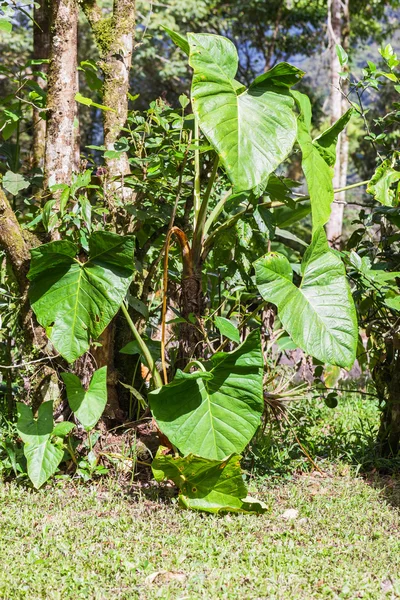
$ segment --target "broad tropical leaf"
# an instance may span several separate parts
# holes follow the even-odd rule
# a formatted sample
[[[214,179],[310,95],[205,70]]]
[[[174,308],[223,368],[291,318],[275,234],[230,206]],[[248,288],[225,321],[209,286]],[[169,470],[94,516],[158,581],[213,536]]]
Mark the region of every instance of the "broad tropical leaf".
[[[63,458],[64,454],[63,449],[53,444],[49,440],[41,444],[37,445],[27,444],[24,445],[24,454],[27,461],[27,472],[29,477],[35,488],[39,488],[51,477],[56,473],[57,469]]]
[[[295,99],[299,109],[298,130],[297,138],[302,152],[302,166],[306,179],[311,202],[313,232],[325,225],[329,220],[334,193],[332,180],[333,174],[333,169],[336,159],[336,147],[339,134],[346,126],[352,114],[352,110],[347,111],[338,121],[313,141],[311,135],[311,106],[309,97],[299,92],[293,90],[292,94]]]
[[[296,136],[297,127],[293,100],[287,88],[300,80],[304,73],[291,65],[283,63],[256,79],[252,85],[247,89],[234,79],[238,68],[238,56],[234,44],[226,38],[214,35],[189,33],[187,37],[190,49],[189,62],[194,71],[191,91],[193,110],[199,122],[200,127],[218,153],[228,175],[237,191],[249,190],[264,183],[271,172],[286,158],[293,146]]]
[[[82,385],[80,379],[75,375],[71,373],[62,373],[61,376],[66,386],[68,401],[71,409],[79,421],[87,431],[91,430],[98,422],[105,408],[107,401],[107,367],[105,366],[94,372],[87,392]]]
[[[299,288],[294,285],[291,265],[285,256],[277,253],[270,253],[255,262],[256,283],[264,300],[274,303],[277,307],[280,320],[293,341],[307,353],[326,363],[350,368],[355,360],[358,336],[356,311],[342,262],[335,252],[328,248],[325,231],[321,229],[314,234],[312,243],[305,253],[301,267],[302,281]]]
[[[312,221],[313,231],[317,230],[328,222],[331,210],[331,206],[334,196],[332,178],[333,172],[320,153],[317,146],[313,142],[311,135],[311,105],[307,96],[298,92],[292,92],[299,107],[300,113],[298,120],[298,132],[297,137],[302,153],[302,166],[306,179],[311,202]]]
[[[368,185],[367,190],[368,193],[372,194],[377,201],[386,206],[394,207],[399,205],[400,199],[400,171],[393,169],[393,160],[389,159],[383,162],[376,170]]]
[[[21,191],[29,187],[30,183],[22,174],[11,172],[13,171],[8,171],[3,175],[2,184],[3,188],[11,194],[15,196]]]
[[[183,454],[195,453],[205,458],[220,460],[233,453],[240,453],[252,438],[259,425],[263,409],[263,360],[259,332],[252,332],[244,343],[231,353],[217,353],[211,358],[209,371],[198,371],[188,374],[178,371],[174,381],[149,395],[151,409],[160,429]]]
[[[222,461],[206,459],[192,454],[185,457],[176,457],[163,455],[162,448],[157,454],[152,464],[153,473],[156,480],[170,479],[179,487],[180,491],[179,499],[181,504],[188,508],[205,511],[211,513],[228,512],[260,513],[266,511],[266,506],[254,499],[247,497],[247,491],[243,479],[240,464],[241,455],[233,454]]]
[[[28,475],[34,486],[39,489],[56,471],[63,457],[64,453],[62,449],[52,443],[50,438],[53,432],[53,402],[44,402],[39,407],[37,420],[33,416],[32,408],[22,403],[17,403],[18,415],[17,430],[24,443],[24,453],[27,460],[27,469]]]
[[[31,304],[40,324],[47,329],[49,337],[57,351],[71,363],[88,350],[92,340],[96,340],[117,312],[126,294],[133,275],[133,255],[134,247],[133,238],[129,236],[122,237],[108,232],[94,232],[89,241],[89,258],[87,262],[80,262],[76,257],[79,250],[76,245],[68,241],[57,241],[42,245],[32,250],[31,267],[28,276],[31,282],[29,293]]]

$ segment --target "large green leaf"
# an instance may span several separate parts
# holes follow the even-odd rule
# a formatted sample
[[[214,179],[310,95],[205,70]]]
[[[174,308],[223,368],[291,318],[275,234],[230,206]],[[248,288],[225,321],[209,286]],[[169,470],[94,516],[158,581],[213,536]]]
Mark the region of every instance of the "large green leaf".
[[[287,88],[303,77],[303,72],[284,62],[260,77],[247,89],[234,79],[238,65],[238,56],[234,44],[226,38],[214,35],[189,33],[187,37],[190,49],[189,62],[194,71],[191,91],[193,109],[202,130],[216,150],[233,184],[238,191],[251,189],[264,183],[269,174],[285,159],[292,148],[295,140],[297,127],[293,100]]]
[[[325,225],[329,220],[334,193],[332,180],[333,176],[333,169],[336,159],[336,147],[339,134],[346,126],[352,114],[352,110],[347,111],[338,121],[313,141],[311,135],[311,106],[309,98],[300,92],[292,91],[300,112],[298,120],[298,129],[297,138],[302,154],[302,166],[306,179],[311,202],[313,232]]]
[[[82,385],[80,379],[75,375],[71,373],[62,373],[61,376],[66,386],[68,401],[71,409],[79,421],[87,431],[91,430],[98,422],[104,410],[107,400],[107,367],[105,366],[94,372],[87,392]]]
[[[386,160],[379,166],[377,168],[367,187],[367,192],[373,195],[375,199],[383,205],[393,207],[398,206],[400,199],[400,171],[394,169],[394,163],[397,157],[397,152],[394,160],[390,159]]]
[[[61,448],[53,444],[50,439],[53,432],[53,402],[45,402],[40,405],[36,420],[33,415],[32,408],[22,403],[17,403],[18,413],[17,431],[24,442],[24,453],[27,460],[27,469],[28,475],[34,486],[37,488],[41,487],[56,471],[63,457],[64,452]]]
[[[32,259],[28,276],[31,282],[29,294],[32,307],[41,325],[47,328],[50,339],[59,353],[71,363],[88,350],[92,340],[96,340],[117,312],[126,294],[133,275],[133,255],[134,245],[133,238],[129,236],[122,237],[108,232],[95,232],[89,239],[89,257],[87,262],[82,262],[76,258],[79,248],[69,241],[57,241],[42,245],[31,251]]]
[[[56,473],[57,469],[63,458],[64,452],[62,448],[52,444],[50,439],[42,444],[37,445],[27,444],[24,445],[24,454],[27,461],[27,472],[29,477],[35,488],[39,488],[51,477]]]
[[[259,331],[250,334],[244,343],[231,353],[216,353],[210,361],[210,370],[186,374],[179,370],[173,382],[149,394],[151,409],[160,429],[183,454],[195,453],[205,458],[220,460],[233,453],[241,452],[253,436],[260,423],[260,418],[263,411],[263,359]]]
[[[264,504],[247,496],[247,491],[243,479],[240,464],[241,455],[233,454],[222,461],[206,459],[192,454],[185,457],[164,456],[161,449],[157,454],[152,464],[152,469],[156,480],[161,481],[165,479],[171,479],[180,489],[179,499],[181,504],[188,508],[214,513],[222,511],[252,513],[263,513],[266,509]]]
[[[278,307],[279,317],[284,327],[295,343],[307,353],[324,362],[350,368],[355,360],[358,334],[356,313],[344,267],[338,255],[328,247],[325,231],[321,229],[314,234],[312,243],[305,253],[301,267],[302,281],[299,289],[294,285],[292,269],[286,257],[277,253],[270,253],[255,262],[256,282],[261,295],[265,300],[273,303]]]

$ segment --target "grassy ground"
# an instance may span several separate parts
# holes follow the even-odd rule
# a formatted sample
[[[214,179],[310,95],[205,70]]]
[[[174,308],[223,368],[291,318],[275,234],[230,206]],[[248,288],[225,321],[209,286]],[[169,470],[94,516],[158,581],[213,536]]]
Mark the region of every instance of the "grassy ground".
[[[353,432],[376,426],[376,406],[349,397],[334,413],[317,402],[304,410],[291,408],[291,419],[297,426],[282,432],[294,457],[287,467],[281,439],[273,446],[267,441],[255,448],[249,463],[255,475],[250,484],[251,491],[268,504],[268,512],[261,517],[240,515],[210,516],[180,510],[173,501],[158,500],[156,491],[151,497],[123,490],[110,480],[86,484],[55,482],[38,492],[14,484],[0,484],[0,598],[5,599],[154,599],[239,599],[400,598],[400,481],[395,476],[357,475],[360,457],[370,456],[369,440]],[[292,461],[301,469],[310,469],[293,443],[294,432],[304,444],[314,439],[313,456],[325,472],[293,473]],[[364,441],[352,456],[347,440],[355,436]],[[266,463],[273,476],[262,474]],[[364,429],[355,428],[361,416]],[[337,435],[342,430],[342,448]]]

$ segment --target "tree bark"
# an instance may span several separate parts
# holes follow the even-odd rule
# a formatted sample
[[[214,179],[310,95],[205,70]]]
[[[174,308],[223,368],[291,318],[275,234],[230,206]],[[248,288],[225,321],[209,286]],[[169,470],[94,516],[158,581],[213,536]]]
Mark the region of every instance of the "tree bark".
[[[129,75],[132,62],[132,55],[134,46],[135,24],[135,0],[114,0],[113,12],[112,17],[104,17],[101,10],[94,0],[86,0],[83,4],[83,9],[91,26],[100,55],[100,66],[104,74],[103,103],[114,111],[104,111],[104,143],[107,150],[114,150],[114,145],[127,119],[128,105]],[[130,172],[127,154],[123,153],[117,158],[105,159],[110,177],[119,177]]]
[[[29,283],[27,278],[30,262],[30,247],[24,237],[23,232],[4,192],[0,188],[0,246],[4,249],[16,281],[18,285],[21,298],[21,307],[19,315],[20,324],[25,336],[26,342],[32,346],[44,347],[47,342],[47,338],[43,329],[36,322],[33,316],[28,299],[28,291]]]
[[[78,8],[76,0],[53,0],[52,10],[51,46],[48,85],[48,98],[47,102],[48,116],[46,142],[45,171],[45,188],[50,185],[63,183],[70,184],[75,157],[75,133],[74,124],[77,87],[77,32]]]
[[[381,454],[386,457],[396,456],[400,448],[400,349],[398,348],[389,350],[386,360],[383,364],[378,364],[373,371],[373,377],[377,391],[383,405],[382,411],[380,428],[378,437],[381,447]],[[400,343],[396,338],[394,346],[396,348]]]
[[[346,108],[341,89],[341,81],[339,73],[342,69],[336,50],[337,43],[348,48],[350,22],[348,0],[328,0],[328,29],[330,60],[330,115],[332,124],[340,118]],[[335,196],[335,200],[332,204],[331,216],[327,226],[327,236],[332,245],[337,245],[340,241],[342,234],[345,197],[345,191]],[[348,157],[348,142],[345,130],[339,137],[337,148],[337,158],[334,170],[333,184],[334,188],[340,188],[346,186]]]
[[[49,59],[50,55],[50,22],[51,12],[48,0],[42,0],[39,6],[36,2],[34,6],[33,37],[33,59]],[[33,131],[32,154],[32,160],[33,166],[43,169],[44,165],[46,134],[46,120],[40,117],[40,111],[35,108],[33,110]],[[39,75],[34,79],[43,91],[47,88],[47,82]],[[43,73],[48,73],[48,63],[43,63],[36,68]]]

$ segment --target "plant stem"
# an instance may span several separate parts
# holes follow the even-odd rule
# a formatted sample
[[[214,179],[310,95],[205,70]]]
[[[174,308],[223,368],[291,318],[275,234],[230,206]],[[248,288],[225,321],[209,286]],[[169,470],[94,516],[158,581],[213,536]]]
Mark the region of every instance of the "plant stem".
[[[231,217],[211,233],[209,237],[206,240],[204,245],[205,253],[207,253],[211,246],[216,235],[222,231],[231,227],[245,214],[253,212],[254,208],[261,206],[269,208],[276,208],[288,205],[283,202],[276,202],[270,201],[254,205],[249,205]],[[366,181],[359,182],[340,188],[334,189],[334,194],[367,185],[370,180],[364,180]],[[300,196],[291,199],[297,202],[301,202],[310,200],[310,195]]]
[[[146,344],[140,335],[130,316],[126,307],[124,301],[121,305],[121,309],[135,338],[138,343],[146,362],[149,369],[152,374],[155,387],[160,389],[162,386],[162,381],[160,376],[155,366],[155,364]]]
[[[194,231],[196,228],[201,205],[201,201],[200,166],[199,136],[199,127],[198,120],[195,116],[194,131],[196,148],[194,154],[195,177],[194,182],[194,221],[193,225]]]
[[[232,194],[232,188],[220,199],[214,208],[211,212],[205,223],[203,233],[204,238],[207,235],[210,228],[214,222],[219,216],[223,209],[225,204],[228,199]]]
[[[201,371],[206,372],[206,370],[204,366],[201,362],[196,360],[192,360],[186,365],[183,371],[184,373],[188,373],[191,367],[193,366],[197,366]]]
[[[193,261],[196,266],[201,254],[201,250],[207,213],[208,203],[217,172],[219,163],[219,158],[217,154],[214,160],[213,166],[205,193],[197,217],[196,224],[193,236],[192,249]]]
[[[334,194],[349,190],[363,186],[368,184],[370,180],[367,180],[363,181],[352,184],[339,188],[334,189]],[[310,199],[310,198],[309,194],[305,196],[299,196],[294,199],[296,202],[299,201],[305,201]],[[286,204],[284,203],[274,203],[273,206],[275,207],[279,206],[283,206]]]

